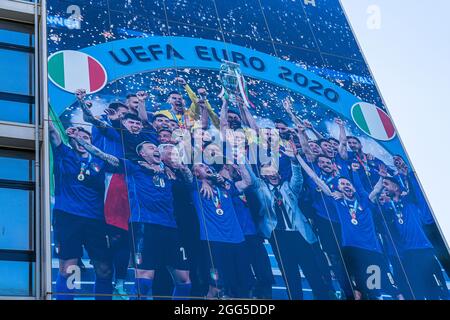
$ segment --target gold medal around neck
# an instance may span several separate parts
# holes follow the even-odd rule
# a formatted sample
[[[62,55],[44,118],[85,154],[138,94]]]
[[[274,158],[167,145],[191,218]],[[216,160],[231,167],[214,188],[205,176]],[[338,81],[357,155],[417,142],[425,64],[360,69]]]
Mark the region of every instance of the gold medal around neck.
[[[358,222],[357,219],[353,218],[352,217],[351,222],[352,224],[356,226],[357,224],[358,226]]]
[[[85,179],[85,178],[84,174],[80,173],[77,178],[79,181],[84,181]]]
[[[221,208],[217,208],[216,210],[216,214],[220,216],[221,216],[225,213],[224,212]]]

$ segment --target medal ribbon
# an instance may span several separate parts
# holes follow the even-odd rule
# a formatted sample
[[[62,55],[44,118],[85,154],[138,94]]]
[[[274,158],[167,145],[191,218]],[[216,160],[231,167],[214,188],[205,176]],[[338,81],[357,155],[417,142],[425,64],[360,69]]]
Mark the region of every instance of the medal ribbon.
[[[352,220],[357,220],[356,214],[358,207],[358,201],[356,198],[353,204],[351,205],[348,204],[347,200],[344,199],[344,203],[347,208],[349,208],[350,214],[352,218]]]
[[[182,128],[187,128],[186,123],[185,114],[183,113],[180,120],[179,121],[177,115],[172,111],[174,110],[169,110],[171,114],[175,121],[177,121],[181,129]]]
[[[356,154],[356,157],[358,161],[363,168],[366,173],[370,172],[369,171],[368,166],[368,162],[366,154],[365,153],[363,159],[360,158],[359,154]]]
[[[81,161],[80,172],[78,176],[78,177],[82,177],[82,179],[84,179],[84,175],[87,170],[89,170],[90,165],[92,160],[92,158],[91,154],[88,154],[88,159],[87,163]],[[88,173],[87,175],[89,175]],[[80,181],[80,178],[79,179]]]
[[[215,190],[217,194],[214,198],[214,204],[216,208],[216,210],[222,208],[220,198],[221,200],[221,192],[219,188],[217,187],[215,187]]]
[[[394,211],[396,216],[397,216],[398,222],[401,224],[403,224],[403,213],[398,208],[396,203],[392,200],[390,202],[392,207]],[[400,202],[398,205],[399,207],[403,207],[403,206]]]

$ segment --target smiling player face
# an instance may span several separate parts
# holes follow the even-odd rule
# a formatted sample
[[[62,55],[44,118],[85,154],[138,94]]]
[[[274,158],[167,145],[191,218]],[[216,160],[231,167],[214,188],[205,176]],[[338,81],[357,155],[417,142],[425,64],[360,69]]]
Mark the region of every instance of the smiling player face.
[[[333,172],[333,164],[331,160],[327,158],[323,157],[319,157],[317,163],[318,166],[323,172],[328,173],[328,174]]]
[[[214,172],[208,165],[201,163],[199,164],[197,164],[193,166],[195,176],[199,179],[202,180],[210,179],[214,177]]]
[[[344,178],[340,178],[338,184],[338,190],[342,193],[343,193],[345,197],[350,198],[350,199],[353,198],[356,191],[354,187],[350,181]]]
[[[148,162],[148,163],[153,164],[159,164],[161,161],[161,156],[158,148],[156,145],[149,143],[145,143],[139,152],[140,156]]]

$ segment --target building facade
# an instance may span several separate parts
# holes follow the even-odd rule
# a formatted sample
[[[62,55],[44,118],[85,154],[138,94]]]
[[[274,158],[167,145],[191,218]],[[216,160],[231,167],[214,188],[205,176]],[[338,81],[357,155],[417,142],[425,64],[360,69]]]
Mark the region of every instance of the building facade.
[[[27,299],[167,299],[171,298],[342,299],[448,299],[447,285],[450,260],[447,246],[341,6],[338,0],[156,0],[0,1],[0,298]]]

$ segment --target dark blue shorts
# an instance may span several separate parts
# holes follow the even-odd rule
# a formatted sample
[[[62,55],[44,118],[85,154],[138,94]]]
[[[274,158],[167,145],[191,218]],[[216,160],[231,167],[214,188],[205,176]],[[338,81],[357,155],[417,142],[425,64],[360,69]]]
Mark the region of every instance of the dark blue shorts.
[[[154,224],[142,223],[133,223],[130,228],[134,250],[134,262],[137,269],[148,270],[155,270],[164,267],[170,267],[179,270],[189,270],[187,254],[179,239],[178,229]]]
[[[101,262],[111,262],[112,258],[110,247],[110,242],[107,235],[107,227],[104,221],[83,217],[72,214],[59,210],[53,210],[53,229],[55,245],[55,255],[60,259],[65,260],[81,258],[83,255],[83,247],[85,248],[91,260]]]
[[[203,256],[205,263],[208,267],[210,285],[223,289],[227,295],[236,298],[248,298],[254,279],[250,265],[250,258],[247,252],[244,242],[238,244],[230,243],[207,241],[202,241],[203,252]]]

